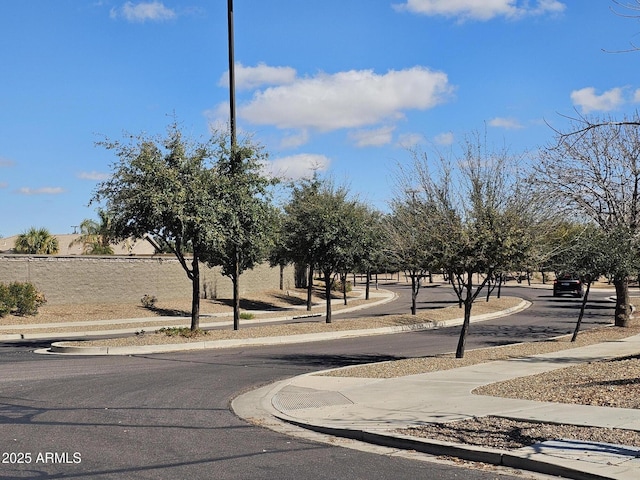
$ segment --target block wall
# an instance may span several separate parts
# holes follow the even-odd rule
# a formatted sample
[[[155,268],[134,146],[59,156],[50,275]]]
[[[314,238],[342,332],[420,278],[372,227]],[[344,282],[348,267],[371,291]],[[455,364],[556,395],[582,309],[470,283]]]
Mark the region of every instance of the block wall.
[[[80,303],[116,303],[139,302],[143,294],[153,295],[160,299],[191,299],[191,283],[182,267],[175,257],[167,256],[140,257],[100,256],[48,256],[26,255],[0,255],[0,282],[7,283],[14,281],[31,282],[44,294],[49,304]],[[240,279],[240,295],[245,295],[279,288],[280,268],[272,268],[263,263],[252,270],[243,273]],[[206,298],[232,298],[232,284],[230,279],[221,275],[219,267],[211,268],[201,265],[201,297]],[[294,282],[293,267],[286,267],[284,273],[284,289],[293,288]]]

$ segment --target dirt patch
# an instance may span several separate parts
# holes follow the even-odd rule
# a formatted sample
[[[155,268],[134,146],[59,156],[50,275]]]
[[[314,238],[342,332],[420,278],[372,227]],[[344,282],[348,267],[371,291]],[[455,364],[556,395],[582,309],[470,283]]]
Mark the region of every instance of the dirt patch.
[[[355,319],[336,319],[330,324],[325,323],[324,318],[320,318],[316,321],[304,321],[274,325],[254,326],[236,331],[229,329],[208,331],[199,336],[187,337],[171,337],[153,332],[147,332],[143,334],[125,338],[97,340],[93,341],[65,342],[65,345],[82,346],[126,346],[147,345],[209,341],[216,340],[265,337],[366,329],[397,326],[408,326],[433,321],[440,321],[448,319],[460,318],[462,314],[458,306],[422,312],[417,315],[394,315]],[[522,300],[515,297],[503,297],[499,299],[493,299],[489,302],[482,302],[482,306],[476,314],[496,312],[521,304]]]

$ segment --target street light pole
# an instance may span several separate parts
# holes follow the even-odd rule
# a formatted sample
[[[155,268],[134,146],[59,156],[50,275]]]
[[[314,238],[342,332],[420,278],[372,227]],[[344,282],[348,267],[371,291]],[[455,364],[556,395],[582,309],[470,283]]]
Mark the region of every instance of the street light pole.
[[[230,125],[231,147],[231,153],[234,163],[236,160],[235,156],[236,146],[236,116],[235,93],[234,42],[233,9],[233,0],[228,0],[228,34],[229,56],[229,76],[230,98]]]
[[[228,0],[228,34],[229,56],[229,77],[230,99],[230,165],[231,169],[230,173],[232,177],[237,174],[240,170],[242,160],[237,150],[236,129],[235,83],[234,39],[233,12],[233,0]],[[238,331],[239,327],[240,314],[239,293],[240,262],[240,252],[237,245],[234,247],[233,276],[233,329]]]

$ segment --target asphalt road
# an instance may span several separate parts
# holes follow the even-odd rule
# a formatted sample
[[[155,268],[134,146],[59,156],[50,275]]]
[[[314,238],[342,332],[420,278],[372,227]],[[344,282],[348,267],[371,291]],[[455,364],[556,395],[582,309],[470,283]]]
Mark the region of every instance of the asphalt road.
[[[468,479],[523,478],[486,471],[380,455],[297,439],[248,424],[230,412],[229,402],[240,393],[277,380],[330,367],[453,351],[457,342],[458,328],[285,346],[124,357],[64,357],[35,355],[30,343],[0,345],[0,479],[90,478],[95,479],[402,479]],[[467,349],[554,336],[572,331],[580,300],[552,297],[548,291],[520,288],[503,292],[533,300],[534,307],[511,317],[472,325]],[[613,309],[603,294],[594,294],[583,325],[587,328],[611,321]],[[419,308],[430,308],[455,301],[448,287],[434,287],[421,290]],[[408,310],[407,287],[396,287],[401,299],[381,307],[383,313]]]

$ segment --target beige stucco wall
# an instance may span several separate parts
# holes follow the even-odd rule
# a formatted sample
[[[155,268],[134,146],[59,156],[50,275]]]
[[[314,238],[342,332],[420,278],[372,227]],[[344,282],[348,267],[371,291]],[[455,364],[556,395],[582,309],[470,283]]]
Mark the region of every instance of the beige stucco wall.
[[[99,256],[70,256],[0,255],[0,282],[25,281],[33,283],[39,291],[43,292],[49,304],[139,302],[143,294],[153,295],[160,299],[191,299],[191,282],[175,257],[169,256],[139,257]],[[264,264],[242,274],[240,281],[240,295],[279,288],[279,269]],[[232,294],[231,280],[221,275],[220,269],[201,266],[201,296],[205,298],[230,298]],[[293,287],[293,267],[286,267],[284,289]]]

